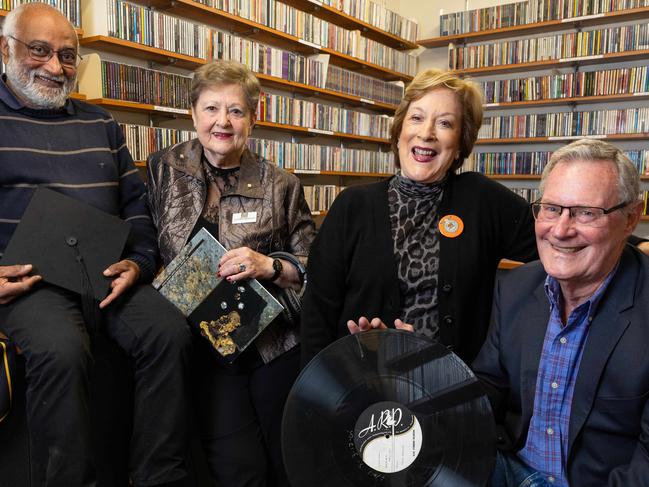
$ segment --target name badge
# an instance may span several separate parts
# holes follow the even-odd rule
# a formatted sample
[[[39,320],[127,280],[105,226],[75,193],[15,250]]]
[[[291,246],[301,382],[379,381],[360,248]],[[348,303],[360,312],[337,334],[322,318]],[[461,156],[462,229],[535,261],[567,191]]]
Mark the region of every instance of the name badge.
[[[232,219],[232,223],[234,224],[253,223],[257,221],[257,211],[252,211],[254,212],[233,213]]]

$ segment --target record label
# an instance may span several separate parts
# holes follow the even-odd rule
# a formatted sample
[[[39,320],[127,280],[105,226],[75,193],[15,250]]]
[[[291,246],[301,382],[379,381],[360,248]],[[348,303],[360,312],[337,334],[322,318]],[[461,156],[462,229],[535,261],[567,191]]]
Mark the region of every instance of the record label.
[[[363,411],[355,425],[354,434],[354,444],[364,463],[371,468],[382,473],[393,473],[401,471],[407,468],[417,459],[422,445],[422,429],[417,419],[408,408],[399,403],[390,401],[384,401],[373,404]]]

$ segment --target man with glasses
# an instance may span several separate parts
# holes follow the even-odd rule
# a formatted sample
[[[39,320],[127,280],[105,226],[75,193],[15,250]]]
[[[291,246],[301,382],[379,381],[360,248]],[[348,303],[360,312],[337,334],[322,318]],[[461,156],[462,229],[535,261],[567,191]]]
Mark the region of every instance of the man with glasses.
[[[581,140],[556,151],[544,171],[540,187],[542,197],[532,205],[540,261],[516,269],[498,283],[488,337],[473,367],[488,391],[498,424],[503,427],[492,485],[500,487],[585,486],[649,487],[649,286],[649,258],[625,242],[639,221],[643,206],[639,198],[639,174],[631,162],[618,148],[599,140]]]
[[[105,110],[70,98],[77,77],[78,41],[75,29],[59,11],[45,4],[31,3],[16,8],[6,16],[0,40],[0,51],[7,70],[0,83],[0,253],[4,250],[37,186],[46,186],[129,221],[132,232],[120,261],[108,267],[103,274],[113,278],[109,295],[99,303],[102,331],[112,338],[134,361],[134,413],[130,455],[133,486],[179,485],[184,477],[186,400],[185,375],[191,337],[183,316],[148,284],[158,266],[155,232],[145,204],[145,189],[132,160],[119,127]],[[18,345],[26,357],[26,409],[30,443],[31,486],[83,487],[96,485],[90,437],[88,398],[88,379],[92,355],[80,296],[30,277],[30,262],[23,266],[0,266],[0,330]]]

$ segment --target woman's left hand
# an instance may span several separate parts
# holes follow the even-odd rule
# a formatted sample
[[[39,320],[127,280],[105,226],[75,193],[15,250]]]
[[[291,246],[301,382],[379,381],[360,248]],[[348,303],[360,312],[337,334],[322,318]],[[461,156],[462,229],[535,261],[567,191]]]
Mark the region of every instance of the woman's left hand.
[[[240,280],[253,278],[265,280],[270,278],[274,275],[273,263],[273,259],[267,256],[252,250],[247,247],[239,247],[239,248],[228,251],[222,256],[219,265],[218,276],[224,278],[231,282]]]

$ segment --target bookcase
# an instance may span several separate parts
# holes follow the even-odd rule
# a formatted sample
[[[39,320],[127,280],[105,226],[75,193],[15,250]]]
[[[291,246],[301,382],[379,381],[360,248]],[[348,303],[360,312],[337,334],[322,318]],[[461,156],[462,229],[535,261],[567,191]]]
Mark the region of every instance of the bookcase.
[[[251,148],[288,170],[300,175],[317,212],[323,213],[342,187],[388,176],[395,171],[388,140],[391,117],[402,95],[404,85],[417,72],[417,59],[407,52],[416,47],[417,25],[371,1],[350,2],[346,1],[204,0],[51,0],[52,4],[75,15],[84,59],[79,69],[78,96],[111,111],[127,135],[127,142],[139,166],[143,168],[148,152],[194,137],[188,94],[192,70],[214,59],[233,59],[249,65],[262,84],[258,121],[250,143]],[[0,0],[0,9],[9,10],[22,0]]]
[[[649,136],[649,4],[646,0],[588,1],[567,0],[563,1],[531,0],[441,15],[439,29],[441,36],[419,40],[419,44],[429,49],[446,50],[446,67],[479,83],[485,92],[485,118],[474,152],[462,169],[482,172],[498,180],[530,200],[538,197],[537,187],[540,175],[552,151],[573,140],[586,137],[608,140],[622,148],[635,164],[642,176],[644,195],[647,202],[649,158],[646,142]],[[649,224],[641,223],[640,233],[649,234]],[[649,213],[645,204],[645,216]]]

